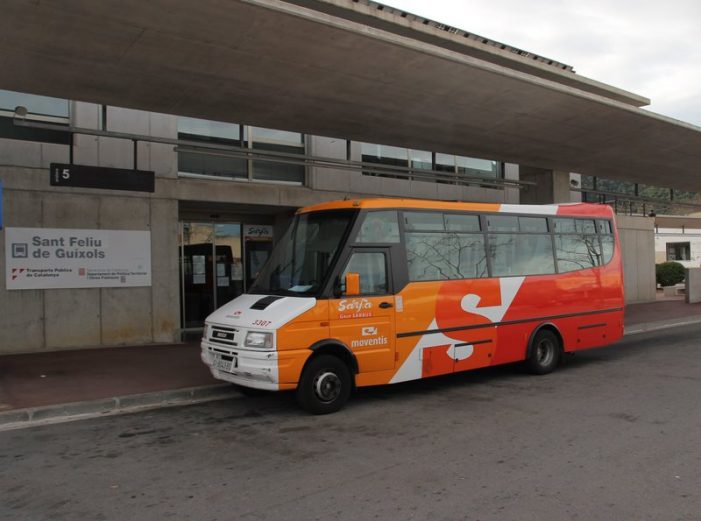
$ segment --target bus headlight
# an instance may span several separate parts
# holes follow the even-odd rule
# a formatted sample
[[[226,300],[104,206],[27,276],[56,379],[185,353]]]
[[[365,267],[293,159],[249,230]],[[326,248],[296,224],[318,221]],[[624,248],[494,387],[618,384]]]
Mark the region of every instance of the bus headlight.
[[[264,348],[271,349],[273,346],[273,334],[269,332],[258,332],[252,331],[247,333],[244,343],[245,347],[260,348]]]

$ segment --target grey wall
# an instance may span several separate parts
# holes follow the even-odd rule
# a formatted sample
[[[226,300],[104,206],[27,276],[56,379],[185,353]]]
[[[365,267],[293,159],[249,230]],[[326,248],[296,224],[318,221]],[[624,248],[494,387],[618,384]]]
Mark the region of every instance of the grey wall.
[[[564,203],[571,202],[570,179],[570,173],[527,166],[520,166],[519,171],[521,181],[534,183],[534,185],[525,187],[521,194],[521,204],[541,204]]]
[[[40,290],[7,290],[5,281],[4,230],[0,231],[0,323],[0,353],[10,353],[89,346],[172,342],[179,323],[179,297],[177,251],[177,200],[141,196],[82,193],[75,191],[63,193],[17,188],[18,184],[32,183],[36,186],[48,184],[48,170],[0,167],[0,175],[8,187],[4,199],[4,225],[11,227],[82,228],[91,229],[151,230],[152,286],[139,288],[54,289]],[[20,176],[24,183],[17,183]]]
[[[652,218],[620,215],[616,218],[620,237],[623,260],[626,303],[634,303],[654,301],[656,297],[654,237],[654,222]]]
[[[69,162],[69,146],[0,139],[0,177],[4,183],[4,226],[133,230],[151,230],[152,286],[140,288],[52,289],[48,290],[7,290],[5,278],[4,229],[0,233],[0,354],[92,346],[172,342],[179,327],[178,203],[167,186],[152,194],[102,190],[50,188],[48,168],[50,162]],[[132,168],[134,161],[132,141],[75,135],[74,161],[78,164]],[[166,115],[108,109],[107,129],[175,138],[178,119]],[[177,177],[177,162],[172,147],[141,142],[137,151],[137,167],[156,171],[158,186]],[[72,125],[88,128],[100,128],[100,110],[98,104],[72,103]]]

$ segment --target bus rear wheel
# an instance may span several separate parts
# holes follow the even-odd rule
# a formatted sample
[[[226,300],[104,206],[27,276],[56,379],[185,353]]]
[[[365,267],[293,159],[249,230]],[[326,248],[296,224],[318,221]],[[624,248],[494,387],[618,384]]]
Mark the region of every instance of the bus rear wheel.
[[[296,394],[299,405],[305,410],[314,414],[326,414],[335,412],[342,408],[350,397],[352,386],[352,378],[348,366],[340,359],[332,355],[320,355],[311,359],[304,368],[298,385]]]
[[[530,373],[541,375],[550,373],[556,369],[559,363],[561,356],[561,348],[560,341],[556,334],[550,330],[546,329],[540,329],[533,338],[530,348],[530,352],[526,362],[526,366]]]

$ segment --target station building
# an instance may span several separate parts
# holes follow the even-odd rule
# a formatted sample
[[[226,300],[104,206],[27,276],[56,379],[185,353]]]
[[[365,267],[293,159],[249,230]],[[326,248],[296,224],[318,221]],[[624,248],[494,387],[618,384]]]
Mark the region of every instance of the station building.
[[[128,47],[138,63],[151,63],[150,69],[130,69],[129,79],[141,89],[119,86],[123,76],[96,77],[91,81],[68,79],[78,70],[86,71],[90,60],[49,63],[51,46],[28,55],[20,36],[0,56],[7,63],[30,57],[36,65],[0,80],[0,178],[2,182],[2,219],[0,264],[5,275],[0,285],[0,353],[174,342],[198,333],[207,314],[246,290],[297,208],[327,200],[376,196],[525,204],[581,201],[580,172],[617,176],[616,151],[602,144],[593,164],[582,162],[577,146],[587,146],[589,118],[566,103],[592,103],[621,115],[616,132],[634,140],[636,129],[625,127],[631,114],[637,118],[646,98],[579,76],[568,65],[372,2],[263,2],[231,3],[238,18],[222,20],[223,27],[255,24],[262,32],[245,40],[262,56],[278,53],[262,29],[274,21],[282,39],[306,34],[310,51],[318,50],[331,29],[342,38],[376,36],[370,47],[341,45],[328,60],[347,71],[375,57],[372,45],[389,44],[397,53],[392,59],[410,77],[423,64],[426,75],[446,74],[442,90],[423,102],[417,86],[384,76],[374,68],[359,83],[376,85],[360,99],[346,92],[347,100],[339,101],[338,71],[270,69],[259,84],[258,60],[238,60],[232,72],[241,85],[235,87],[199,71],[212,92],[190,93],[194,101],[173,102],[175,95],[150,81],[152,68],[173,69],[153,48],[154,41]],[[86,258],[79,284],[58,284],[49,277],[61,264],[42,263],[43,240],[53,251],[74,234],[77,240],[102,241],[130,258],[141,279],[133,285],[123,276],[110,281]],[[629,301],[654,299],[654,244],[652,219],[623,217],[619,222],[626,252],[626,283]],[[465,67],[502,76],[493,86],[504,92],[459,92]],[[535,110],[534,114],[517,113],[506,101],[511,80],[546,89],[550,98],[523,92],[522,106]],[[21,19],[68,16],[66,23],[102,13],[38,11],[28,7],[9,14]],[[475,103],[495,105],[468,125],[452,97],[460,94]],[[109,187],[111,176],[130,171],[153,180],[152,188]],[[76,186],[60,182],[64,167],[79,167],[105,185]],[[47,269],[44,279],[21,282],[23,258]],[[648,181],[652,167],[641,157],[621,177]],[[532,121],[545,125],[540,143],[533,142]],[[553,129],[547,125],[563,111],[569,123]],[[217,19],[218,9],[208,4],[202,8],[210,21]],[[677,129],[678,125],[658,117],[650,124]],[[509,121],[487,123],[483,119],[500,114]],[[551,140],[570,131],[582,139]],[[106,25],[105,48],[117,30]],[[124,22],[124,14],[110,13],[111,23]],[[402,62],[404,51],[415,57],[410,67]],[[391,107],[382,100],[388,95],[397,99]],[[210,38],[228,38],[214,28]],[[54,80],[37,79],[36,69]],[[188,89],[172,80],[172,89]],[[617,152],[633,156],[634,148]],[[446,52],[448,62],[435,56]]]
[[[196,335],[207,314],[245,291],[298,207],[328,200],[356,197],[380,196],[508,203],[519,203],[518,165],[437,152],[411,149],[134,110],[7,91],[1,91],[0,98],[4,127],[0,144],[0,176],[4,184],[4,227],[151,231],[151,285],[144,287],[61,288],[2,290],[3,351],[30,351],[47,348],[163,342],[171,342],[190,330]],[[155,192],[50,186],[50,164],[71,164],[155,172]],[[65,131],[12,124],[16,106],[27,108],[26,123],[65,125]],[[140,138],[132,140],[108,136],[109,132],[134,134]],[[70,128],[107,133],[103,135],[78,134]],[[179,146],[156,142],[160,138],[180,141]]]

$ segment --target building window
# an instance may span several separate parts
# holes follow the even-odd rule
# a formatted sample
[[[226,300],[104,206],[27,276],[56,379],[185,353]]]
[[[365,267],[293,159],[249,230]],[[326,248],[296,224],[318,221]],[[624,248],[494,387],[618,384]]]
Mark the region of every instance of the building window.
[[[473,176],[491,178],[496,178],[500,176],[500,163],[495,161],[458,156],[456,156],[456,166],[458,175]]]
[[[178,154],[178,168],[180,172],[219,177],[239,179],[248,179],[248,164],[247,159],[215,155],[205,150],[200,151],[180,150]],[[219,144],[238,147],[242,147],[242,129],[240,125],[185,117],[179,117],[178,122],[178,139],[213,144]]]
[[[691,257],[690,254],[690,242],[683,242],[681,243],[667,243],[666,248],[666,255],[667,261],[689,261]]]
[[[301,157],[298,161],[294,156],[298,155],[303,156],[305,152],[304,134],[299,133],[254,127],[250,127],[251,145],[254,150],[260,150],[274,152],[280,158],[277,162],[273,156],[264,160],[259,159],[253,161],[252,177],[256,180],[287,182],[303,184],[305,180],[305,168]]]
[[[361,143],[362,161],[365,163],[373,163],[375,164],[406,168],[409,166],[408,159],[408,150],[405,148],[390,146],[365,143]],[[370,175],[375,175],[372,170],[368,170]]]
[[[502,164],[495,161],[431,152],[377,144],[361,143],[362,163],[382,165],[376,169],[369,165],[364,165],[364,174],[383,177],[402,178],[448,183],[460,182],[460,177],[480,177],[496,179],[502,177]],[[429,178],[431,174],[425,171],[431,171],[436,175],[434,179]]]
[[[381,177],[425,179],[426,174],[415,177],[411,175],[433,170],[433,155],[431,151],[416,150],[392,146],[363,143],[361,145],[362,162],[370,164],[364,166],[364,174]],[[377,169],[373,168],[373,164],[379,165]]]
[[[436,165],[435,169],[440,172],[454,174],[457,180],[461,176],[475,177],[496,178],[501,177],[501,163],[489,160],[438,153],[436,155]]]
[[[701,192],[693,192],[657,186],[641,184],[627,181],[609,179],[592,176],[582,175],[581,179],[582,201],[611,205],[617,213],[639,214],[646,215],[652,214],[686,215],[695,208],[701,207]]]
[[[58,118],[66,121],[69,117],[69,101],[64,99],[28,94],[4,90],[0,90],[0,110],[3,114],[11,117],[14,113],[16,107],[21,106],[25,107],[28,112],[28,118],[35,119],[49,119]]]
[[[27,120],[47,122],[69,126],[69,101],[64,99],[33,95],[4,90],[0,90],[0,138],[70,145],[72,136],[69,132],[57,130],[40,129],[17,125],[12,121],[16,107],[21,106],[27,108]]]
[[[432,170],[433,166],[432,153],[427,151],[409,150],[409,165],[412,170]]]

